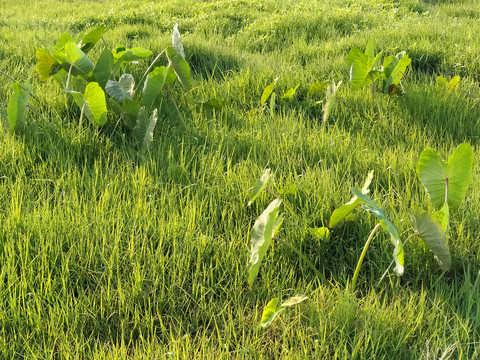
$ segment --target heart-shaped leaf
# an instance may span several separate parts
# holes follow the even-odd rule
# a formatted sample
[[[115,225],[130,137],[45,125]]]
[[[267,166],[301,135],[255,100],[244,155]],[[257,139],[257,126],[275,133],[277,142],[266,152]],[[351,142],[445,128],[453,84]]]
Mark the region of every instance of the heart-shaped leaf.
[[[52,75],[50,75],[57,61],[48,53],[46,49],[42,48],[38,48],[36,52],[37,63],[36,67],[36,71],[40,77],[40,81],[45,81]]]
[[[107,111],[105,95],[104,91],[101,88],[98,83],[94,82],[90,82],[85,89],[85,94],[69,90],[65,91],[69,93],[74,97],[75,101],[87,118],[95,124],[99,126],[103,126],[107,120]]]
[[[144,84],[142,95],[142,101],[148,110],[152,107],[156,98],[163,88],[165,84],[165,80],[167,76],[167,70],[165,66],[157,67],[150,73],[149,73],[147,78]]]
[[[81,41],[80,46],[81,50],[85,53],[88,53],[101,38],[105,32],[106,28],[104,25],[101,25],[96,28],[92,30],[84,36],[83,37]]]
[[[439,208],[447,201],[450,209],[455,210],[465,198],[468,187],[472,181],[473,151],[469,143],[463,143],[458,146],[449,158],[447,162],[443,161],[435,151],[429,148],[423,151],[418,160],[417,169],[418,176],[428,195],[434,207]]]
[[[59,62],[66,71],[71,71],[71,74],[74,75],[86,76],[94,69],[94,65],[85,53],[72,41],[68,41],[64,46],[62,50],[59,50],[52,54],[55,59]]]
[[[135,80],[131,74],[122,74],[118,82],[116,81],[108,80],[105,89],[108,94],[115,100],[121,104],[126,99],[132,100],[134,92]]]
[[[283,220],[283,216],[279,214],[279,210],[282,200],[276,199],[272,201],[255,222],[252,230],[251,241],[250,257],[248,273],[248,283],[250,288],[258,274],[261,263],[271,243],[273,237],[279,228]]]
[[[150,117],[145,106],[140,108],[137,115],[137,122],[133,130],[134,135],[137,141],[139,147],[142,151],[146,151],[151,144],[153,140],[153,131],[156,125],[157,121],[157,109],[154,109]]]
[[[114,72],[114,58],[113,54],[110,50],[106,49],[101,53],[93,72],[93,77],[96,82],[98,82],[101,88],[104,89],[108,81]]]

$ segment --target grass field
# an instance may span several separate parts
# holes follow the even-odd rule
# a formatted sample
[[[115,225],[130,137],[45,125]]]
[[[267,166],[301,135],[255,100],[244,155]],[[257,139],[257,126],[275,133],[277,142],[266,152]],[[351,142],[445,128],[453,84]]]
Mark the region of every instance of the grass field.
[[[480,127],[480,8],[477,0],[283,0],[156,1],[0,0],[0,70],[17,79],[31,79],[37,101],[31,101],[44,118],[29,111],[27,130],[21,136],[0,128],[0,359],[480,359],[480,187],[478,162]],[[75,34],[113,21],[103,39],[111,49],[120,44],[145,47],[157,53],[170,44],[173,25],[178,22],[194,85],[186,94],[178,86],[171,89],[176,104],[165,98],[150,150],[141,155],[112,117],[102,130],[86,121],[79,127],[80,110],[53,81],[41,83],[35,73],[35,49],[54,45],[60,33]],[[319,241],[305,230],[310,227],[327,226],[331,211],[351,198],[351,187],[360,187],[368,171],[375,170],[370,194],[386,211],[405,240],[412,232],[412,209],[432,207],[416,175],[417,158],[426,147],[432,147],[445,158],[463,141],[474,147],[474,179],[464,203],[452,218],[448,244],[453,256],[453,270],[443,273],[421,240],[413,236],[405,245],[405,274],[399,279],[393,274],[378,282],[393,259],[389,235],[381,231],[370,244],[354,295],[348,289],[359,255],[376,219],[365,214],[333,231],[329,241]],[[286,197],[282,208],[285,218],[278,236],[302,251],[328,281],[322,280],[288,248],[276,243],[268,252],[252,290],[246,285],[251,225],[273,198],[267,191],[250,207],[246,206],[248,191],[266,167],[274,170],[277,190],[296,184],[297,192]],[[364,49],[369,39],[375,39],[376,49],[389,56],[405,50],[413,62],[403,83],[404,95],[390,98],[377,93],[378,105],[370,90],[351,91],[346,56],[353,46]],[[306,96],[311,83],[331,79],[342,81],[335,108],[326,124],[322,123],[322,109]],[[258,326],[263,307],[272,297],[285,298],[297,294],[307,294],[308,300],[285,312],[267,330]],[[277,77],[278,94],[301,83],[293,100],[279,103],[273,113],[260,106],[261,91]],[[0,74],[0,119],[6,124],[11,80]],[[439,91],[435,85],[436,75],[462,77],[458,90],[453,92]],[[221,111],[206,111],[197,103],[211,97],[225,100]],[[139,77],[151,59],[132,69]],[[95,60],[101,52],[101,44],[90,53]]]

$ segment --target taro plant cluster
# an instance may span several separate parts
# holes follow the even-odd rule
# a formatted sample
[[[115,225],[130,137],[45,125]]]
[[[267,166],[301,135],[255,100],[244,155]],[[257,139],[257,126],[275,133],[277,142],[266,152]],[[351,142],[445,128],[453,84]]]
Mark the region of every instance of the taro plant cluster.
[[[166,86],[178,81],[184,91],[189,91],[191,84],[190,68],[186,60],[177,24],[175,24],[172,36],[172,45],[167,47],[154,59],[141,78],[136,80],[130,72],[131,68],[140,60],[149,58],[153,55],[152,51],[140,47],[128,48],[119,45],[113,51],[106,47],[95,62],[87,55],[103,37],[107,27],[102,25],[85,34],[78,35],[75,39],[68,33],[61,34],[56,45],[49,48],[41,48],[36,51],[37,64],[36,71],[42,81],[53,79],[72,97],[80,110],[80,125],[85,117],[98,127],[104,126],[109,118],[108,112],[116,113],[122,120],[125,126],[131,133],[140,149],[146,149],[152,142],[154,129],[158,116],[158,99]],[[27,109],[32,108],[29,103],[29,98],[32,88],[29,82],[22,86],[18,82],[12,85],[13,93],[9,100],[8,107],[9,126],[12,131],[20,130],[25,126]],[[164,56],[168,62],[168,66],[156,66],[157,62]]]
[[[472,181],[473,153],[472,147],[466,142],[457,147],[447,161],[442,160],[440,156],[431,148],[425,149],[418,158],[417,173],[419,179],[430,199],[433,211],[421,211],[417,209],[412,210],[413,224],[413,232],[407,239],[418,235],[432,252],[440,268],[444,271],[450,270],[452,262],[447,240],[449,225],[449,218],[465,199],[468,188]],[[391,265],[395,264],[394,273],[399,276],[404,275],[405,262],[404,249],[399,233],[394,224],[387,216],[385,211],[368,196],[370,185],[373,179],[373,170],[368,175],[361,190],[352,189],[353,196],[351,200],[333,211],[327,227],[307,229],[311,234],[324,238],[330,236],[330,231],[347,219],[350,214],[359,207],[374,216],[378,221],[366,241],[356,266],[349,288],[354,292],[362,263],[368,248],[377,230],[381,228],[389,234],[393,249],[393,260]],[[304,254],[287,242],[275,237],[283,222],[283,215],[279,212],[283,200],[278,196],[271,202],[254,223],[251,233],[250,258],[248,268],[248,283],[251,287],[259,272],[263,260],[272,242],[276,241],[291,248],[317,275],[321,280],[325,280],[322,273],[312,264]],[[305,300],[306,296],[298,295],[278,305],[278,299],[272,299],[264,309],[260,325],[264,327],[270,325],[274,318],[286,308]],[[272,176],[271,171],[267,168],[250,192],[248,206],[252,203],[267,186]]]

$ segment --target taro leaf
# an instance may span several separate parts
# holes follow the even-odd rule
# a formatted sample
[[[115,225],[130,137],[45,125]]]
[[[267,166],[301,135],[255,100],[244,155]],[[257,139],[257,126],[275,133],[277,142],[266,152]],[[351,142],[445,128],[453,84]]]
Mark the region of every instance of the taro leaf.
[[[142,101],[148,110],[151,108],[156,98],[163,88],[167,74],[167,70],[165,66],[157,67],[150,73],[149,73],[147,78],[144,84],[142,95]]]
[[[277,309],[278,299],[276,298],[271,299],[264,308],[262,314],[260,322],[260,326],[264,328],[269,326],[271,324],[278,314],[282,312],[285,308],[283,308]]]
[[[128,63],[150,57],[154,53],[150,50],[138,47],[132,48],[118,47],[113,54],[114,60],[114,65],[112,71],[113,73],[117,73],[121,67],[124,63]]]
[[[460,77],[458,75],[454,77],[449,82],[442,76],[438,76],[436,79],[436,85],[437,89],[445,89],[453,91],[457,89],[460,81]]]
[[[103,126],[107,120],[107,111],[105,95],[104,91],[101,88],[98,83],[94,82],[90,82],[85,89],[85,94],[69,90],[65,90],[73,96],[75,101],[80,108],[89,120],[95,124],[99,126]]]
[[[115,100],[121,104],[126,99],[132,100],[134,91],[135,81],[131,74],[122,74],[118,82],[110,80],[109,79],[105,87],[106,92]]]
[[[448,203],[444,203],[443,207],[438,211],[433,214],[432,213],[432,218],[438,222],[441,226],[442,229],[445,234],[448,232],[449,218],[449,208]]]
[[[88,57],[73,41],[69,41],[64,45],[63,50],[59,50],[54,53],[53,56],[62,66],[66,71],[70,71],[71,67],[71,74],[74,75],[86,76],[94,69],[94,65]]]
[[[168,67],[167,70],[167,72],[165,80],[165,84],[168,85],[172,83],[176,80],[177,77],[174,70],[170,67]]]
[[[457,147],[449,158],[447,163],[440,159],[439,155],[432,149],[428,148],[422,152],[418,160],[417,169],[418,176],[428,195],[434,207],[438,208],[443,205],[447,198],[449,207],[453,210],[457,208],[465,198],[468,187],[472,181],[473,151],[469,143],[463,143]]]
[[[138,114],[140,109],[140,105],[136,102],[131,100],[127,99],[125,99],[121,107],[121,115],[124,122],[127,127],[133,130],[136,124]]]
[[[137,141],[139,148],[143,151],[147,149],[151,144],[153,140],[153,131],[156,125],[157,121],[157,109],[154,109],[150,117],[149,118],[147,110],[145,106],[142,106],[138,112],[137,117],[137,121],[135,126],[133,130],[134,135]]]
[[[331,112],[333,108],[334,110],[336,99],[336,93],[338,89],[342,83],[342,81],[341,81],[337,84],[332,80],[327,86],[326,96],[326,100],[323,109],[323,122],[326,123]]]
[[[446,236],[440,223],[438,222],[427,213],[423,212],[414,214],[415,220],[415,225],[418,235],[425,243],[434,254],[437,261],[440,267],[443,271],[449,271],[451,268],[451,255],[446,243]]]
[[[325,227],[319,227],[317,228],[307,228],[308,233],[315,237],[316,238],[323,241],[328,241],[330,238],[330,233],[329,228]]]
[[[293,99],[294,95],[295,95],[296,91],[300,85],[300,83],[299,83],[293,88],[288,89],[284,94],[283,93],[282,99],[286,99],[289,100]]]
[[[60,35],[57,43],[53,48],[54,51],[59,51],[63,49],[67,42],[73,42],[73,40],[72,36],[68,33],[64,33]]]
[[[221,99],[215,98],[210,98],[207,100],[199,102],[200,105],[207,109],[211,109],[220,110],[224,107],[225,103],[225,101]]]
[[[277,77],[276,79],[265,88],[261,96],[260,105],[263,106],[268,99],[272,93],[274,89],[276,83],[278,79]]]
[[[276,105],[276,92],[272,93],[270,98],[269,105],[270,111],[272,116],[273,116]]]
[[[361,200],[362,208],[367,211],[373,214],[379,221],[381,226],[384,230],[390,234],[392,244],[394,245],[393,257],[396,264],[395,271],[398,276],[403,275],[404,269],[404,252],[402,243],[399,236],[398,232],[394,226],[386,216],[384,210],[375,203],[367,196],[358,190],[354,188],[351,192]]]
[[[264,308],[261,319],[260,324],[261,327],[268,327],[281,312],[287,307],[291,307],[302,302],[309,297],[301,295],[297,295],[284,301],[281,305],[277,307],[278,303],[278,299],[276,298],[272,299]]]
[[[394,57],[389,57],[385,58],[384,63],[384,71],[385,79],[383,91],[385,93],[390,93],[390,87],[393,85],[398,85],[401,79],[405,73],[407,68],[411,63],[411,59],[403,52]]]
[[[381,73],[377,71],[373,71],[373,68],[377,61],[380,55],[379,53],[375,58],[370,58],[369,55],[363,53],[357,48],[352,48],[347,57],[347,65],[350,66],[350,81],[353,91],[360,89],[368,85],[372,84]]]
[[[24,128],[26,121],[27,107],[28,103],[29,91],[24,89],[17,83],[13,83],[12,88],[13,92],[8,102],[7,109],[9,124],[10,129],[12,132],[21,130]]]
[[[84,36],[83,37],[81,41],[80,47],[81,49],[84,53],[88,53],[95,45],[101,38],[105,32],[106,28],[104,25],[101,25],[96,28],[92,30]]]
[[[253,202],[267,186],[268,182],[272,176],[271,174],[271,170],[267,168],[262,175],[255,183],[252,189],[249,194],[249,200],[247,206],[250,206]]]
[[[279,228],[283,220],[283,216],[279,214],[279,210],[282,200],[280,199],[274,199],[258,218],[255,222],[252,230],[251,243],[250,258],[248,272],[248,283],[251,289],[254,280],[257,276],[262,261],[271,243],[273,237]]]
[[[96,82],[98,82],[101,88],[104,89],[108,81],[114,72],[114,58],[113,54],[110,50],[106,49],[101,53],[93,72],[93,77]]]
[[[166,51],[167,57],[169,61],[169,65],[174,71],[183,89],[186,91],[190,90],[191,82],[190,67],[183,57],[172,47],[167,47]]]
[[[172,34],[172,45],[173,47],[179,55],[181,55],[185,60],[185,55],[183,46],[181,40],[180,34],[178,30],[178,23],[175,23]]]
[[[318,93],[324,91],[329,83],[328,81],[324,81],[320,82],[316,82],[311,85],[307,94],[308,99],[309,98]]]
[[[37,63],[36,67],[36,71],[39,75],[41,81],[45,81],[49,78],[52,71],[57,61],[48,53],[46,49],[42,48],[38,48],[36,52]]]
[[[360,199],[355,195],[350,201],[344,204],[337,209],[333,212],[330,218],[328,227],[333,228],[348,215],[358,206],[361,204]],[[369,189],[370,184],[373,178],[374,171],[372,169],[368,174],[361,191],[364,194],[368,194],[370,190]]]
[[[451,90],[456,90],[458,87],[460,80],[460,76],[456,75],[458,76],[454,76],[448,83],[448,89]]]
[[[375,55],[374,46],[374,40],[372,39],[370,39],[367,44],[365,51],[365,55],[367,55],[368,56],[370,60],[374,59]]]

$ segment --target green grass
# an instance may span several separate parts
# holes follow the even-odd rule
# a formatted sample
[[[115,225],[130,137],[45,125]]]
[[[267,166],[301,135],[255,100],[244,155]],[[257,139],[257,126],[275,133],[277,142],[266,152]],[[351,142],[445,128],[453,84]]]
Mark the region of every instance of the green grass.
[[[4,359],[236,359],[474,359],[480,357],[480,223],[479,143],[480,11],[475,0],[405,1],[207,1],[52,1],[4,0],[0,2],[0,70],[18,79],[31,79],[38,102],[31,100],[45,119],[29,113],[27,130],[20,136],[0,129],[0,357]],[[104,39],[108,45],[142,46],[157,52],[169,45],[171,28],[177,21],[193,76],[193,89],[186,94],[177,87],[171,90],[185,121],[183,125],[171,101],[164,101],[150,152],[141,156],[113,118],[102,131],[87,123],[79,127],[80,110],[53,82],[41,83],[34,72],[36,48],[54,45],[61,32],[77,33],[114,20]],[[372,197],[385,209],[405,240],[411,232],[411,208],[428,208],[429,201],[415,174],[417,157],[425,147],[432,147],[445,157],[466,140],[475,150],[474,179],[466,200],[452,220],[449,244],[453,257],[453,270],[442,275],[433,257],[416,237],[405,244],[405,275],[399,279],[392,275],[377,283],[393,258],[388,234],[379,233],[369,247],[354,296],[346,290],[365,241],[376,222],[367,214],[333,232],[329,242],[319,242],[304,230],[309,227],[326,226],[333,208],[351,199],[350,187],[360,186],[368,171],[373,169]],[[340,87],[336,108],[324,126],[321,112],[306,97],[310,83],[330,79],[349,81],[345,58],[352,46],[365,47],[368,38],[375,38],[376,49],[389,56],[403,50],[414,60],[404,83],[405,95],[389,100],[379,95],[381,114],[369,90],[352,93],[347,84]],[[278,189],[296,183],[299,191],[285,200],[285,220],[278,235],[303,251],[331,283],[322,282],[292,251],[276,243],[267,255],[252,290],[246,284],[250,227],[272,198],[266,192],[249,209],[246,205],[248,190],[266,167],[273,169]],[[295,294],[308,294],[309,300],[283,313],[268,330],[257,327],[263,306],[273,297],[285,298]],[[259,107],[262,90],[278,76],[279,94],[301,82],[295,100],[280,105],[273,115]],[[451,94],[435,90],[435,75],[450,77],[461,75],[459,91]],[[207,112],[194,103],[214,96],[226,101],[223,111]],[[5,123],[10,81],[5,76],[0,83],[0,119]],[[148,64],[146,60],[133,70],[138,77]],[[102,45],[91,51],[96,60]]]

